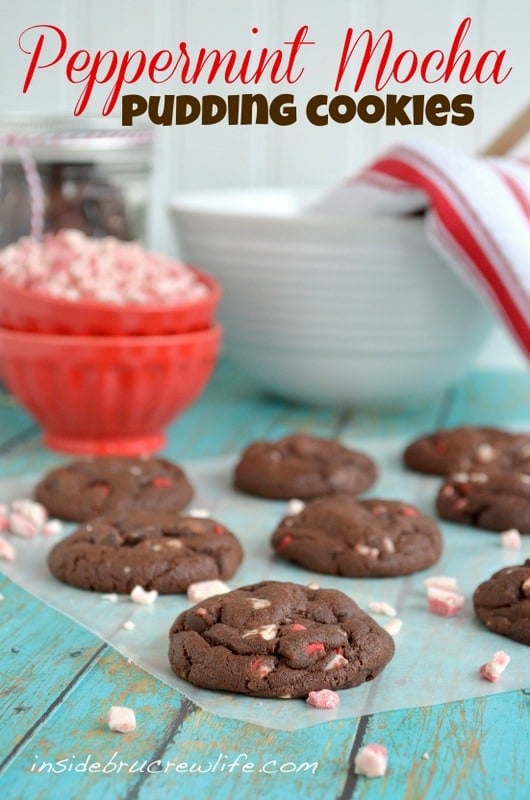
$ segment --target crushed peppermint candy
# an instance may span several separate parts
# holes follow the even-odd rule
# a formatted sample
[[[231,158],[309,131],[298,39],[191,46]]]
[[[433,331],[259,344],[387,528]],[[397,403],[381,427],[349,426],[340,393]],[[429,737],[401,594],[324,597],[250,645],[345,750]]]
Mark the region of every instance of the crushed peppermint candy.
[[[303,511],[305,507],[305,503],[301,500],[297,498],[293,498],[288,501],[287,510],[287,515],[292,516],[297,515]]]
[[[503,650],[495,652],[495,653],[490,661],[482,665],[479,669],[479,673],[481,677],[491,682],[497,682],[500,676],[505,670],[511,659]]]
[[[382,745],[377,743],[368,744],[361,748],[354,758],[354,769],[356,774],[364,775],[369,778],[380,777],[386,774],[388,757],[386,748]]]
[[[138,242],[124,242],[114,237],[92,238],[75,229],[65,229],[55,233],[47,233],[40,242],[26,236],[0,251],[0,278],[19,287],[75,302],[85,300],[108,303],[120,306],[157,304],[170,305],[200,298],[208,294],[208,288],[186,264],[158,253],[148,251]]]
[[[445,576],[432,576],[424,580],[424,585],[428,590],[430,587],[434,587],[448,591],[456,591],[458,586],[457,579],[453,577]]]
[[[431,612],[440,616],[449,617],[455,616],[463,609],[465,600],[464,596],[452,591],[445,590],[431,585],[427,590],[428,605]]]
[[[271,601],[267,599],[251,597],[249,601],[252,607],[256,610],[260,610],[271,606]]]
[[[63,529],[63,523],[57,519],[49,519],[47,509],[41,504],[29,498],[14,499],[9,505],[0,504],[0,529],[23,538],[33,538],[39,534],[46,536],[54,536],[60,534]]]
[[[115,593],[108,593],[106,594],[102,594],[102,599],[103,599],[110,602],[116,603],[118,600],[118,595]]]
[[[273,640],[276,636],[278,631],[278,627],[275,623],[261,625],[257,628],[251,629],[245,631],[241,634],[241,638],[246,638],[257,635],[261,637],[263,640],[268,641]]]
[[[110,730],[122,733],[129,733],[136,730],[136,720],[134,711],[131,708],[118,706],[112,706],[108,713],[108,725]]]
[[[34,523],[21,514],[15,511],[11,511],[8,516],[8,530],[13,534],[22,538],[32,538],[36,536],[38,529]]]
[[[135,623],[131,620],[127,620],[123,623],[122,628],[129,631],[133,631],[135,627]]]
[[[368,604],[370,609],[376,614],[383,615],[391,617],[395,617],[397,613],[395,609],[391,605],[386,602],[373,601]]]
[[[61,534],[63,530],[63,524],[60,520],[56,519],[50,519],[43,525],[42,530],[43,535],[48,536],[55,536]]]
[[[340,699],[338,693],[327,689],[309,692],[306,701],[309,705],[319,709],[332,709],[339,705]]]
[[[0,537],[0,558],[8,562],[13,562],[16,557],[16,553],[15,549],[11,543],[6,540],[2,537]]]
[[[200,519],[210,519],[210,514],[207,509],[199,508],[194,508],[187,512],[188,516],[193,518]]]
[[[391,620],[386,624],[382,627],[392,636],[395,636],[400,633],[403,625],[403,621],[396,617]]]
[[[158,597],[158,591],[156,590],[146,591],[141,585],[136,585],[130,593],[130,597],[133,602],[142,605],[151,605],[155,603]]]
[[[515,550],[521,548],[521,537],[520,533],[518,529],[513,528],[505,531],[500,534],[501,546],[505,549]]]
[[[45,524],[48,518],[48,513],[45,507],[41,504],[30,499],[22,498],[24,499],[17,499],[12,501],[11,506],[12,512],[14,512],[31,522],[37,527],[40,528]]]
[[[219,580],[208,580],[204,581],[201,581],[190,584],[187,589],[187,595],[189,602],[197,603],[210,597],[230,591],[229,587],[223,582]]]
[[[496,451],[494,447],[488,443],[480,443],[476,449],[476,454],[477,460],[481,463],[488,463],[492,461],[496,456]]]

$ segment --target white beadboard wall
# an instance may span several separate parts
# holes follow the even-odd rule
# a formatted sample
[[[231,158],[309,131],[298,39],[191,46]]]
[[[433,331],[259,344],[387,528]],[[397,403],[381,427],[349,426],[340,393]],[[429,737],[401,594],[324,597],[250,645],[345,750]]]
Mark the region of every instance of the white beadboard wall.
[[[298,122],[291,126],[263,126],[193,125],[157,128],[154,189],[151,218],[150,245],[173,254],[177,249],[167,213],[167,203],[172,194],[193,189],[243,185],[292,185],[329,186],[392,143],[413,137],[430,137],[472,152],[485,145],[528,100],[530,68],[529,42],[530,0],[295,0],[16,0],[0,0],[3,21],[0,30],[0,80],[2,109],[6,112],[63,113],[70,116],[81,88],[69,85],[60,66],[39,72],[26,96],[21,91],[28,61],[18,48],[18,35],[30,25],[49,24],[60,26],[67,35],[69,52],[82,47],[90,51],[112,49],[120,52],[140,48],[150,53],[162,48],[176,51],[179,41],[186,40],[191,52],[200,47],[224,49],[258,47],[278,48],[303,25],[309,25],[309,38],[317,43],[304,48],[299,63],[305,70],[301,81],[291,88],[266,84],[253,87],[220,83],[183,87],[171,82],[155,87],[142,80],[130,90],[141,94],[191,93],[199,96],[206,91],[224,95],[257,90],[270,96],[291,90],[299,110]],[[319,127],[310,124],[302,114],[307,99],[317,93],[334,95],[333,84],[346,29],[351,26],[360,31],[368,26],[376,32],[390,27],[395,33],[396,51],[409,47],[421,52],[434,48],[448,49],[459,22],[467,15],[474,21],[465,43],[475,54],[487,49],[507,49],[512,73],[504,84],[463,87],[455,81],[429,89],[418,81],[406,85],[406,93],[473,93],[476,120],[469,126],[388,127],[382,124],[369,125],[356,121]],[[523,365],[521,358],[500,330],[482,356],[484,363]],[[98,115],[109,87],[97,87],[89,111]],[[519,146],[520,152],[530,152],[528,139]],[[260,28],[257,36],[250,34],[253,26]],[[340,91],[348,94],[347,80]],[[372,93],[368,83],[364,93]]]

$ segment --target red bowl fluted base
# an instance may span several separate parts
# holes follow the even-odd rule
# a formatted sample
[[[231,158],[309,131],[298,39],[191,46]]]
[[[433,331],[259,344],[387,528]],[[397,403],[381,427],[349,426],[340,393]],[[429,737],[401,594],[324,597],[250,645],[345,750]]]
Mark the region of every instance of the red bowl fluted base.
[[[207,383],[215,366],[221,339],[221,329],[216,327],[191,334],[148,337],[80,337],[17,332],[0,328],[0,354],[6,386],[23,406],[42,425],[45,443],[53,449],[85,455],[129,455],[153,452],[164,445],[163,429],[195,400]]]
[[[134,456],[153,453],[158,451],[164,447],[166,442],[166,437],[163,433],[146,436],[140,436],[105,438],[97,439],[93,437],[86,438],[61,435],[45,431],[43,437],[44,445],[55,451],[83,456],[84,455],[107,456],[111,455],[122,456]]]

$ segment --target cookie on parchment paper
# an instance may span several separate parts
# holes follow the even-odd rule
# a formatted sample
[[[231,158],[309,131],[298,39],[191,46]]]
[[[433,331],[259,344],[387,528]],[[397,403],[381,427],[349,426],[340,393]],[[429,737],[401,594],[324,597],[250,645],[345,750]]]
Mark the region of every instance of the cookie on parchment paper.
[[[429,567],[438,561],[442,551],[442,536],[436,522],[409,504],[394,500],[369,499],[359,500],[347,495],[331,495],[310,501],[300,513],[285,517],[272,535],[271,544],[278,555],[302,566],[311,571],[351,577],[383,577],[410,574]]]
[[[391,659],[394,653],[393,638],[342,592],[332,589],[315,589],[289,582],[265,581],[207,599],[179,615],[171,627],[169,638],[169,661],[172,669],[179,677],[199,687],[256,696],[284,698],[305,697],[312,691],[349,688],[373,679]]]
[[[171,512],[178,512],[188,504],[193,495],[193,488],[184,472],[179,466],[164,458],[156,457],[109,457],[83,459],[62,465],[48,472],[35,488],[35,498],[45,506],[51,516],[73,521],[83,521],[102,514],[142,510],[155,510]]]
[[[496,572],[490,578],[479,585],[473,594],[473,604],[476,616],[489,630],[526,645],[530,645],[530,558],[522,565],[507,567]]]
[[[234,485],[240,490],[254,495],[276,499],[300,498],[305,499],[341,492],[357,495],[365,491],[373,485],[377,476],[377,467],[369,455],[349,449],[334,439],[328,439],[297,433],[282,438],[276,441],[258,441],[251,444],[245,449],[235,470]]]
[[[110,515],[94,518],[81,525],[75,532],[58,542],[48,554],[48,566],[53,575],[62,582],[83,589],[107,593],[130,593],[135,586],[165,594],[185,592],[190,584],[200,581],[231,578],[241,562],[244,553],[237,537],[216,520],[181,516],[165,512],[151,511],[137,511],[121,515]]]
[[[441,429],[420,437],[409,444],[402,455],[405,466],[412,470],[427,474],[446,475],[458,471],[467,472],[485,469],[496,470],[511,470],[530,473],[530,435],[514,433],[492,427],[463,426],[450,429]]]

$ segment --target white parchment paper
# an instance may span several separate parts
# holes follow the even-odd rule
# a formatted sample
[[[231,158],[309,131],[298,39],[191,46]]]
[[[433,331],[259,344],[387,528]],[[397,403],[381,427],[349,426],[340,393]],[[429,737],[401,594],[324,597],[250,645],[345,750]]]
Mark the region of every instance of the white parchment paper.
[[[523,538],[523,547],[517,551],[502,550],[499,535],[461,526],[441,523],[445,544],[443,559],[427,571],[403,578],[351,579],[313,573],[277,558],[269,547],[269,537],[286,510],[286,503],[255,498],[235,492],[231,489],[232,457],[183,464],[197,491],[192,506],[204,508],[239,536],[245,551],[244,563],[229,584],[232,588],[266,579],[289,580],[305,584],[316,581],[321,587],[341,589],[383,625],[390,619],[369,611],[370,601],[385,601],[395,607],[404,626],[395,639],[397,653],[376,681],[340,693],[340,705],[332,711],[315,710],[301,700],[265,700],[198,689],[174,676],[167,661],[168,631],[175,617],[190,604],[185,596],[160,596],[154,606],[144,607],[133,604],[128,597],[120,597],[115,604],[100,595],[66,586],[52,578],[46,567],[46,554],[56,540],[40,536],[30,540],[11,537],[18,553],[15,563],[0,562],[1,570],[20,586],[96,633],[133,662],[175,688],[211,713],[278,729],[292,730],[329,720],[410,707],[426,706],[528,687],[530,672],[530,648],[489,632],[474,619],[471,597],[476,586],[501,567],[522,562],[530,556],[530,537]],[[398,458],[403,442],[376,439],[371,443],[363,442],[363,449],[378,461],[381,477],[369,496],[407,500],[431,515],[439,480],[404,472]],[[439,618],[428,610],[423,580],[429,575],[457,576],[460,592],[466,596],[466,607],[458,617]],[[511,656],[511,662],[496,685],[479,678],[478,668],[501,648]],[[30,496],[39,475],[19,480],[0,481],[0,502]],[[135,627],[131,632],[121,627],[126,620],[133,620]],[[65,536],[74,526],[65,526]]]

